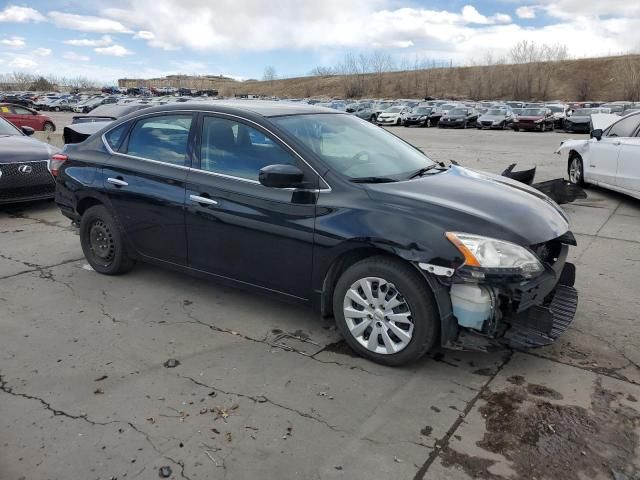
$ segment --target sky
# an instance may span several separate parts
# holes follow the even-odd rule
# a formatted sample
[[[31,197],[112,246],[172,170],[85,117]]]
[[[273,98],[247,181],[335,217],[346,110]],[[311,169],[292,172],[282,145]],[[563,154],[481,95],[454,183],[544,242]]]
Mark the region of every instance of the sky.
[[[398,64],[404,59],[452,63],[458,65],[481,63],[490,55],[495,59],[505,55],[517,41],[526,40],[542,44],[561,44],[567,46],[570,56],[578,58],[640,51],[640,0],[321,0],[79,0],[35,0],[4,3],[0,0],[0,72],[24,71],[36,74],[72,77],[84,76],[106,84],[114,84],[117,78],[147,78],[177,73],[194,74],[221,74],[240,79],[262,78],[265,66],[272,65],[280,77],[307,75],[315,66],[335,66],[348,53],[360,54],[381,51],[393,57]]]

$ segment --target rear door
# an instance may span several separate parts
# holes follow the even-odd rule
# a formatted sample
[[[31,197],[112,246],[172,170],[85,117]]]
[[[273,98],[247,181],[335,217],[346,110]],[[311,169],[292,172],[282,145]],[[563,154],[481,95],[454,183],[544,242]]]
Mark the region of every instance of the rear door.
[[[589,167],[589,175],[587,180],[591,179],[597,182],[613,186],[617,185],[618,162],[622,148],[622,143],[630,138],[636,130],[640,121],[640,115],[635,115],[623,118],[606,129],[600,141],[594,139],[590,139]]]
[[[40,125],[36,114],[32,111],[26,108],[18,106],[12,106],[11,109],[20,127],[27,126],[35,129],[36,130],[41,130],[42,126]]]
[[[202,114],[199,130],[200,140],[196,149],[197,167],[190,171],[187,184],[187,200],[186,219],[190,267],[215,275],[301,298],[309,298],[311,287],[314,224],[317,191],[269,188],[258,183],[258,175],[261,168],[274,164],[295,164],[305,172],[305,179],[314,187],[318,182],[318,176],[286,146],[256,124],[231,116]]]
[[[108,165],[103,168],[104,185],[119,222],[124,229],[132,245],[140,255],[180,265],[186,265],[187,259],[184,212],[185,204],[185,183],[190,162],[193,117],[192,113],[173,112],[169,114],[158,114],[142,117],[129,126],[121,126],[123,131],[112,130],[114,138],[106,136],[107,140],[114,152]],[[130,129],[123,141],[119,136],[125,136],[125,128]]]
[[[2,105],[0,108],[0,113],[6,120],[10,122],[14,125],[18,127],[23,126],[19,124],[19,117],[15,114],[11,105]]]

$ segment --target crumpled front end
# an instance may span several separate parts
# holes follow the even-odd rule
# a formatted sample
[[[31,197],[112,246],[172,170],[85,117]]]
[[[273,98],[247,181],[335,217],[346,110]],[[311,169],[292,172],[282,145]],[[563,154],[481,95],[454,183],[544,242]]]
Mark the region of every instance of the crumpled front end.
[[[430,274],[440,274],[439,281],[444,284],[449,283],[449,292],[451,303],[451,315],[448,326],[443,325],[443,345],[449,348],[486,351],[514,348],[533,348],[551,344],[569,327],[575,315],[578,302],[578,293],[574,287],[576,266],[566,261],[569,247],[577,243],[571,231],[562,236],[541,244],[528,246],[544,264],[544,271],[534,278],[526,279],[498,273],[489,275],[475,274],[473,269],[460,269],[455,272],[431,270]]]

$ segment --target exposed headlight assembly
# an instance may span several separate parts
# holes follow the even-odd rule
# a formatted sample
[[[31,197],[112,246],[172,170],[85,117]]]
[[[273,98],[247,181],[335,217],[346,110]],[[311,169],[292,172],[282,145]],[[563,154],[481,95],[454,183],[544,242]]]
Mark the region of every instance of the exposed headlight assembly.
[[[484,273],[493,274],[520,275],[526,278],[534,277],[543,271],[544,267],[536,256],[528,249],[513,243],[488,237],[458,232],[447,232],[446,237],[462,254],[465,260],[464,266],[470,267],[471,276],[477,278],[484,278]]]

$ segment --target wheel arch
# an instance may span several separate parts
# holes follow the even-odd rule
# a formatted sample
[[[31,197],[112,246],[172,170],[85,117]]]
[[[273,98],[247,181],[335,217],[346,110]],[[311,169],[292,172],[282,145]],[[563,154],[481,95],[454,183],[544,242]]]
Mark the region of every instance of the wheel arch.
[[[457,335],[457,322],[454,318],[449,290],[449,286],[441,281],[434,275],[419,268],[416,262],[398,252],[384,246],[374,245],[357,245],[341,253],[332,261],[324,275],[320,295],[316,297],[318,303],[317,307],[324,318],[333,316],[333,297],[336,285],[341,275],[350,267],[356,263],[367,258],[382,255],[398,259],[414,267],[432,290],[440,317],[440,343],[444,345],[454,340]]]

